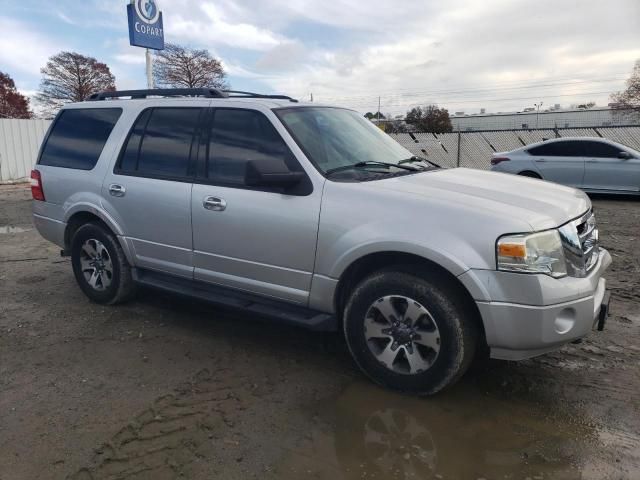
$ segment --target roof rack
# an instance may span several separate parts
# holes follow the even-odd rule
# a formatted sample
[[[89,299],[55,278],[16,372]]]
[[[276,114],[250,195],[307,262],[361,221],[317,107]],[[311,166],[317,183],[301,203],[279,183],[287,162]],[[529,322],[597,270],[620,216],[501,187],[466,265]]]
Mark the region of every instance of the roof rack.
[[[288,100],[297,104],[298,100],[289,96],[283,95],[262,94],[250,92],[243,91],[229,90],[223,90],[224,93],[229,94],[228,97],[249,98],[256,98],[273,99]]]
[[[297,100],[285,95],[273,95],[231,90],[223,90],[212,88],[174,88],[170,89],[157,89],[135,90],[110,91],[95,93],[89,96],[85,101],[102,101],[108,99],[127,97],[134,99],[144,99],[151,96],[166,97],[172,97],[185,96],[211,98],[227,98],[231,97],[242,98],[258,98],[288,100],[292,102],[299,102]]]
[[[224,98],[228,96],[222,91],[218,89],[208,88],[178,88],[174,89],[157,89],[135,90],[111,91],[101,92],[90,95],[86,101],[100,101],[112,98],[129,97],[132,99],[143,99],[149,96],[160,96],[164,97],[185,96],[196,96],[208,98]]]

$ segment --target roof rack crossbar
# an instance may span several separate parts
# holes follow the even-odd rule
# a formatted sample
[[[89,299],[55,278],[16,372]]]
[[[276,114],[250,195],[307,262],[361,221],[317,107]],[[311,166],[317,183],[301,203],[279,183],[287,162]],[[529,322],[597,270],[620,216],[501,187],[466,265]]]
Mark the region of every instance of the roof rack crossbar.
[[[289,96],[283,95],[262,94],[244,91],[230,90],[224,90],[223,92],[228,94],[232,94],[234,95],[229,95],[230,97],[234,96],[246,98],[256,98],[273,99],[288,100],[292,102],[298,102],[298,100],[293,98]]]
[[[170,97],[183,96],[195,96],[209,98],[225,98],[229,96],[223,91],[213,88],[173,88],[171,89],[157,89],[135,90],[110,91],[95,93],[88,97],[86,101],[100,101],[112,98],[129,97],[132,99],[143,99],[152,96]]]
[[[129,97],[132,99],[144,99],[151,96],[168,97],[189,96],[194,97],[217,98],[227,98],[231,97],[242,98],[256,98],[269,99],[288,100],[292,102],[298,102],[298,100],[288,96],[282,95],[262,94],[244,91],[230,90],[222,90],[214,88],[171,88],[169,89],[156,89],[134,90],[110,91],[95,93],[89,96],[85,101],[100,101],[124,97]]]

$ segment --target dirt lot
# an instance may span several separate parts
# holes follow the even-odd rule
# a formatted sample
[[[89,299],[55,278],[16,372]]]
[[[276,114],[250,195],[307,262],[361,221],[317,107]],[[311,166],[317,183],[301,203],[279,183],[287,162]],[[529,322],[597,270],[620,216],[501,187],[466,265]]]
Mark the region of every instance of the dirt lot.
[[[354,366],[339,338],[283,327],[193,301],[148,291],[128,305],[108,308],[90,304],[75,285],[68,259],[60,258],[58,249],[41,239],[30,223],[30,193],[23,187],[0,187],[0,476],[1,480],[48,478],[95,479],[251,478],[370,479],[478,479],[563,479],[640,478],[640,199],[594,199],[603,243],[615,260],[608,276],[613,293],[613,315],[606,330],[537,360],[518,363],[496,362],[470,373],[453,389],[432,399],[409,398],[384,391],[364,380]]]

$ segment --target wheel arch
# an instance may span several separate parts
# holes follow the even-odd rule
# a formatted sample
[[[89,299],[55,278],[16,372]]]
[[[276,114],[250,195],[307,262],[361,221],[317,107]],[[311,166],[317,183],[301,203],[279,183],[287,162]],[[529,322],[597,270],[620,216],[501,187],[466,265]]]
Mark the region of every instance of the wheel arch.
[[[74,234],[81,226],[91,222],[100,224],[109,231],[116,237],[124,252],[128,262],[133,266],[133,257],[128,244],[122,236],[122,230],[110,216],[100,209],[92,205],[77,205],[67,212],[67,218],[65,221],[66,225],[64,235],[64,250],[65,254],[69,254],[71,250],[71,244]]]
[[[538,172],[534,171],[530,169],[527,169],[520,171],[517,175],[523,176],[531,178],[543,179],[542,175]]]
[[[484,326],[480,312],[470,292],[455,274],[435,261],[416,254],[399,251],[381,251],[367,254],[353,261],[343,272],[340,276],[335,289],[333,306],[339,323],[343,321],[342,313],[352,289],[362,280],[377,271],[392,269],[409,273],[420,276],[437,277],[439,281],[445,282],[449,288],[459,293],[478,327],[482,337],[480,341],[486,343]]]

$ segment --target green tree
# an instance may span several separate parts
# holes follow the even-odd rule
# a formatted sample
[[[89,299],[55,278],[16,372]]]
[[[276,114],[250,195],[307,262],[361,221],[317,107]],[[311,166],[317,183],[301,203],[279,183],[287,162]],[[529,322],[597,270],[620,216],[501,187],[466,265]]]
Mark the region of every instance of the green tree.
[[[405,118],[405,122],[410,125],[421,131],[432,133],[445,133],[454,131],[452,125],[448,110],[440,108],[435,105],[428,105],[424,107],[417,106],[408,111]]]
[[[370,112],[368,112],[364,115],[367,119],[371,120],[378,119],[383,120],[386,118],[385,115],[379,112],[374,113]]]

